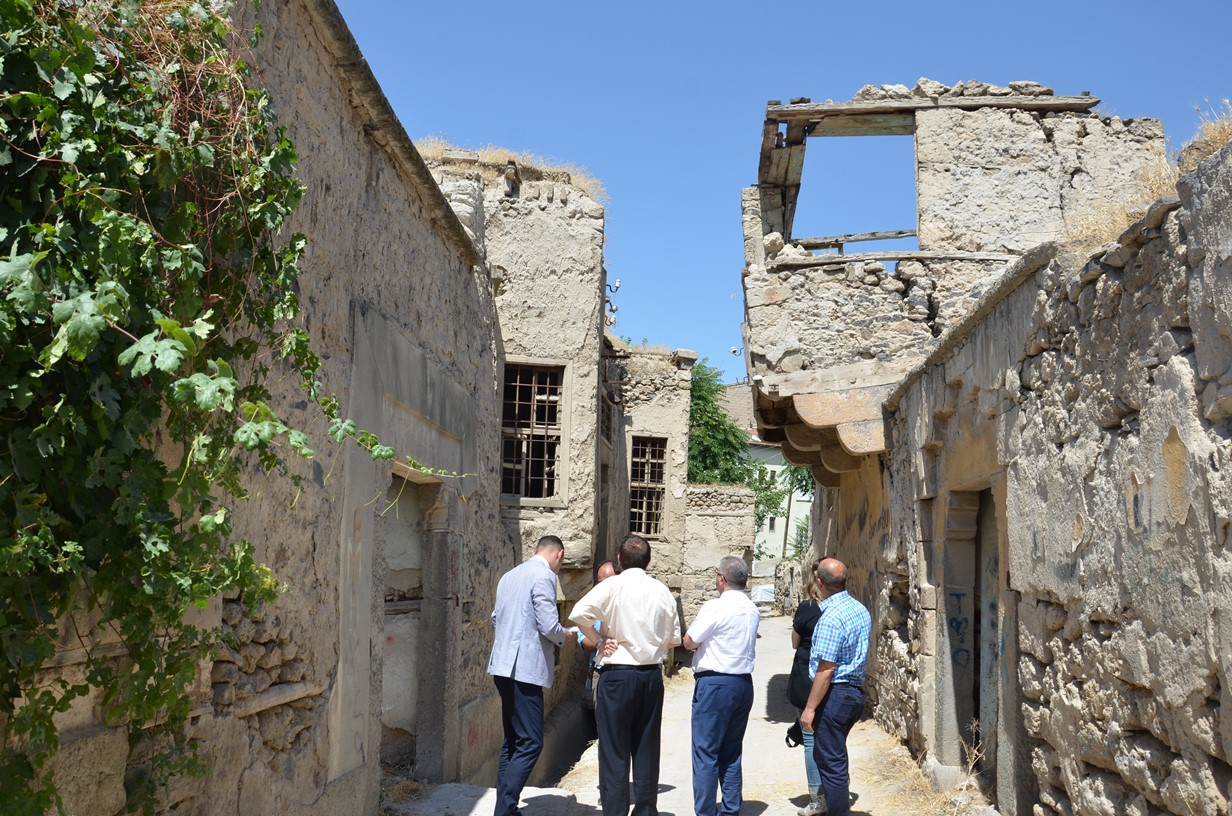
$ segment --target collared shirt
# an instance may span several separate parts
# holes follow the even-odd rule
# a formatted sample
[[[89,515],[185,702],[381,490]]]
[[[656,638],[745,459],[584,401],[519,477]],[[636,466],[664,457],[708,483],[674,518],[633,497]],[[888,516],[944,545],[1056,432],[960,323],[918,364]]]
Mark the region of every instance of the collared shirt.
[[[821,616],[814,631],[809,663],[809,676],[814,679],[820,659],[836,664],[831,683],[848,683],[859,686],[863,684],[871,626],[871,616],[866,608],[846,592],[842,591],[820,602]]]
[[[756,640],[760,616],[756,606],[743,590],[729,589],[702,605],[687,634],[692,640],[700,645],[693,661],[694,672],[711,671],[726,674],[751,674],[754,666]]]
[[[601,621],[605,637],[614,639],[618,645],[615,653],[602,659],[604,665],[651,665],[662,662],[670,648],[680,644],[680,622],[676,601],[667,587],[641,569],[629,568],[595,586],[575,604],[569,619],[578,625],[592,625]]]

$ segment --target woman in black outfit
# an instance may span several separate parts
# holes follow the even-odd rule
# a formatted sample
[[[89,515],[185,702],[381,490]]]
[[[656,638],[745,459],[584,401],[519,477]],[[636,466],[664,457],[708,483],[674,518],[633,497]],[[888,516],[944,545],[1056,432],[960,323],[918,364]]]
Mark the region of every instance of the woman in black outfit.
[[[789,681],[788,695],[791,705],[795,707],[799,716],[807,702],[811,686],[809,667],[812,636],[821,614],[818,602],[820,595],[817,576],[817,568],[822,558],[813,559],[804,577],[802,589],[805,596],[795,612],[791,637],[795,653]],[[810,798],[809,803],[797,810],[798,816],[817,816],[826,812],[821,786],[820,774],[813,755],[813,732],[804,729],[803,738],[806,775]]]

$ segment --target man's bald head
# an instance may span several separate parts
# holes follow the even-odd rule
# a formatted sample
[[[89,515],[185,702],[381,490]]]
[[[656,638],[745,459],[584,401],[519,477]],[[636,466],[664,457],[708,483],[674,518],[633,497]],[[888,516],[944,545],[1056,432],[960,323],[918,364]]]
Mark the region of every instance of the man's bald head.
[[[845,590],[847,582],[847,568],[842,562],[834,558],[825,558],[817,565],[817,577],[828,594],[834,594]]]
[[[597,570],[596,577],[597,582],[601,582],[615,575],[616,571],[615,564],[609,560],[600,564]]]

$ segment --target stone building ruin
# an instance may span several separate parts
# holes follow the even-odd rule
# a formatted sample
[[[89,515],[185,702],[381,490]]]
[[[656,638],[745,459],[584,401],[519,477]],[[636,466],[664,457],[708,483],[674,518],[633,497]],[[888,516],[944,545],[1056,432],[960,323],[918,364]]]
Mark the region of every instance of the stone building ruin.
[[[1034,83],[942,85],[923,79],[914,87],[867,87],[848,103],[768,105],[758,186],[744,191],[746,345],[757,419],[763,438],[780,440],[790,461],[811,466],[819,486],[814,511],[820,547],[850,564],[852,590],[874,613],[874,649],[866,688],[876,720],[908,742],[939,778],[952,778],[974,763],[1002,814],[1226,814],[1232,793],[1232,722],[1225,713],[1232,663],[1229,459],[1232,455],[1232,304],[1232,147],[1208,158],[1176,184],[1178,195],[1146,203],[1134,224],[1097,249],[1080,249],[1074,238],[1081,216],[1102,201],[1130,203],[1139,178],[1165,155],[1159,122],[1100,116],[1091,96],[1060,97]],[[852,135],[911,135],[916,145],[918,224],[918,251],[841,254],[871,234],[797,238],[791,228],[807,138]]]

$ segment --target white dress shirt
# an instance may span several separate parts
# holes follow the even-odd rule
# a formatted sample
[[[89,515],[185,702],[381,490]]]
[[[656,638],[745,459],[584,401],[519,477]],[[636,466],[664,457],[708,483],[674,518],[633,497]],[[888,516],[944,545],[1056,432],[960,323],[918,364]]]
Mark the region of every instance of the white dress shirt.
[[[681,644],[680,621],[676,601],[667,587],[641,569],[629,568],[599,583],[576,603],[569,618],[576,624],[592,626],[601,621],[603,636],[615,640],[618,645],[614,654],[602,658],[603,665],[651,665],[662,662],[670,648]]]
[[[692,640],[700,645],[693,661],[693,672],[709,671],[727,674],[751,674],[754,666],[755,648],[760,615],[756,606],[743,590],[728,589],[718,597],[707,602],[702,606],[687,633]]]

